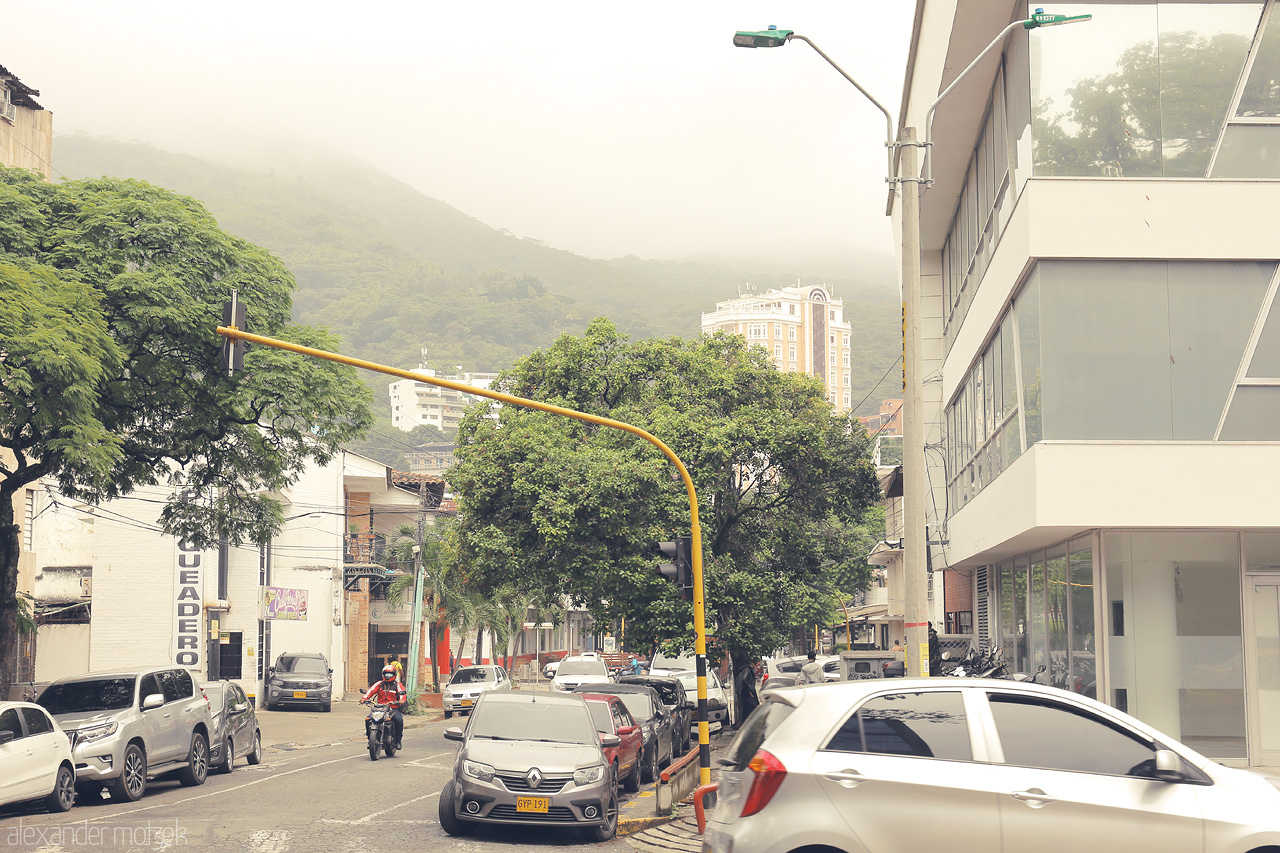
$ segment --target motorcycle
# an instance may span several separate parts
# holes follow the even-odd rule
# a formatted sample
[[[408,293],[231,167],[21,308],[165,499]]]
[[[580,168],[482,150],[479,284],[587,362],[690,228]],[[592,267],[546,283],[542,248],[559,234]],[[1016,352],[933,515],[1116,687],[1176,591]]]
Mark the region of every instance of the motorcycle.
[[[397,751],[391,705],[373,702],[369,703],[361,703],[371,705],[366,721],[368,732],[368,747],[370,758],[375,761],[379,759],[379,752],[385,752],[386,757],[393,757]]]

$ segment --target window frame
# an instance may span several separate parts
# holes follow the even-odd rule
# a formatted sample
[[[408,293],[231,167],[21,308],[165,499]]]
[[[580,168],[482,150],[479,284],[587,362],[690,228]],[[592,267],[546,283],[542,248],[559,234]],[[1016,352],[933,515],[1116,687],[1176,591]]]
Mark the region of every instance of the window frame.
[[[972,763],[982,763],[988,761],[987,744],[987,725],[989,721],[989,711],[986,707],[985,696],[978,696],[981,690],[950,685],[931,685],[906,688],[899,685],[887,686],[862,697],[829,729],[822,733],[814,752],[837,752],[849,754],[877,756],[881,758]],[[870,703],[886,696],[901,695],[907,693],[915,694],[934,693],[958,693],[961,702],[969,737],[970,758],[966,759],[879,752],[866,752],[830,749],[829,745],[845,725]]]

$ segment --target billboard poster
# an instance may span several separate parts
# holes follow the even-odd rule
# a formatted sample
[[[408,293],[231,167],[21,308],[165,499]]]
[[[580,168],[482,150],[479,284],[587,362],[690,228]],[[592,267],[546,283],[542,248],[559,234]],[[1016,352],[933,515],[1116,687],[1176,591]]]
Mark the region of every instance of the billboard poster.
[[[187,541],[179,539],[176,544],[176,550],[173,581],[173,602],[170,652],[172,662],[189,669],[198,670],[203,667],[203,579],[206,556],[204,551]],[[182,499],[188,501],[197,500],[198,494],[189,488],[182,491]]]
[[[308,591],[304,589],[295,589],[272,587],[266,587],[264,592],[265,602],[265,619],[270,620],[284,620],[307,621],[307,601]]]

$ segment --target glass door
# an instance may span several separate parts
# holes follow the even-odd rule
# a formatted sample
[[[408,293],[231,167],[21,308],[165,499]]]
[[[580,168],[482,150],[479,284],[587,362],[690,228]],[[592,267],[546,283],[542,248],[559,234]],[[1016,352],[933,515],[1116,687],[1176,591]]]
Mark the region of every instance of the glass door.
[[[1252,683],[1254,688],[1250,693],[1250,719],[1253,735],[1250,739],[1250,764],[1268,766],[1280,765],[1280,727],[1275,724],[1280,718],[1280,578],[1273,577],[1246,577],[1246,588],[1252,627],[1251,655]]]

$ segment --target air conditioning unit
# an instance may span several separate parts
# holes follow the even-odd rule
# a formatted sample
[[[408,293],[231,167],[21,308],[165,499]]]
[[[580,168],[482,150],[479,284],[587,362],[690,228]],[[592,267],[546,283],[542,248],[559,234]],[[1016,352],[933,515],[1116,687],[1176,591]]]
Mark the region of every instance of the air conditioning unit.
[[[92,577],[80,577],[81,596],[87,598],[92,596]]]
[[[12,102],[6,101],[0,101],[0,117],[1,117],[10,122],[15,122],[16,108]]]

